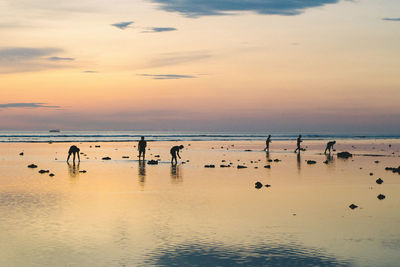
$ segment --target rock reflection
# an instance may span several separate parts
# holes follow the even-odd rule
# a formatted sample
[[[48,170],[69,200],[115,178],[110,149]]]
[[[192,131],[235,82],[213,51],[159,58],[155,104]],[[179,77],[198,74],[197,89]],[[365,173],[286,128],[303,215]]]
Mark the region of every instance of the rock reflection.
[[[221,246],[205,244],[191,244],[185,244],[157,252],[152,254],[152,258],[148,261],[157,266],[236,266],[240,265],[247,266],[349,266],[353,264],[348,260],[340,260],[332,256],[324,254],[322,250],[305,247],[298,244],[270,244],[248,247],[233,247],[222,245]]]
[[[170,173],[171,179],[171,183],[174,184],[178,184],[183,182],[183,179],[181,171],[181,165],[173,164],[172,163]]]
[[[139,184],[142,188],[143,187],[145,186],[146,172],[146,162],[144,161],[139,161],[138,164],[138,178]]]

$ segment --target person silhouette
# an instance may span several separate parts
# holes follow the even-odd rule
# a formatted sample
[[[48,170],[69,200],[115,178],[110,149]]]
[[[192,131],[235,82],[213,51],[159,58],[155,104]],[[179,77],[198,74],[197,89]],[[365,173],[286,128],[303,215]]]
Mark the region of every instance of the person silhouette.
[[[78,156],[78,162],[80,162],[80,156],[79,154],[80,150],[77,146],[73,145],[72,145],[69,150],[68,153],[67,162],[68,164],[71,154],[73,154],[73,163],[75,163],[75,157],[77,153]]]
[[[273,142],[271,140],[271,136],[270,134],[266,140],[266,146],[264,150],[265,151],[269,152],[269,144]]]
[[[145,159],[145,155],[147,144],[147,142],[143,139],[146,137],[142,136],[140,141],[138,143],[139,157],[138,155],[139,159],[139,162],[141,158],[142,157],[144,161]]]
[[[325,155],[328,149],[330,155],[331,152],[331,149],[333,149],[333,147],[336,143],[336,141],[332,141],[328,142],[324,152]]]
[[[300,152],[302,148],[301,147],[301,142],[303,142],[301,138],[302,138],[302,135],[298,135],[300,136],[297,138],[297,147],[295,151],[293,152],[297,153],[295,152]]]
[[[179,151],[185,147],[182,145],[178,146],[175,146],[171,148],[170,152],[172,157],[171,162],[173,165],[175,160],[175,164],[177,164],[177,156],[178,156],[180,160],[181,158],[179,154]]]

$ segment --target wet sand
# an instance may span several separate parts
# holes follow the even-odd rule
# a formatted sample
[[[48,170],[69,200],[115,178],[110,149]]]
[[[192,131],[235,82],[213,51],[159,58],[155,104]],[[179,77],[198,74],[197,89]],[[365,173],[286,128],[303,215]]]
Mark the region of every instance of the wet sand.
[[[348,151],[354,154],[353,158],[340,159],[334,154],[327,164],[323,163],[328,158],[321,153],[325,147],[326,141],[304,141],[307,151],[294,154],[295,142],[273,141],[269,155],[263,151],[264,142],[181,142],[186,147],[181,153],[182,159],[175,168],[170,165],[169,147],[181,143],[169,142],[148,143],[147,159],[161,159],[158,165],[140,164],[137,159],[136,143],[87,143],[77,144],[86,156],[81,155],[81,163],[74,166],[65,162],[70,143],[41,144],[21,143],[0,144],[0,266],[177,266],[194,265],[223,266],[242,265],[253,266],[317,265],[397,266],[400,259],[400,174],[386,171],[384,167],[398,167],[400,163],[400,142],[396,140],[345,140],[335,145],[336,151]],[[254,186],[257,181],[272,186],[258,189]],[[48,170],[56,175],[50,178],[49,173],[39,174],[40,169]],[[380,186],[375,182],[379,177],[384,181]],[[387,196],[382,201],[376,197],[380,194]],[[32,163],[38,165],[36,169],[27,168]],[[356,204],[358,208],[351,210],[349,204]],[[317,164],[307,164],[306,160],[314,160]],[[211,163],[216,168],[203,168]],[[249,168],[238,169],[238,164]],[[230,163],[233,167],[221,167]],[[101,160],[108,156],[112,160]]]

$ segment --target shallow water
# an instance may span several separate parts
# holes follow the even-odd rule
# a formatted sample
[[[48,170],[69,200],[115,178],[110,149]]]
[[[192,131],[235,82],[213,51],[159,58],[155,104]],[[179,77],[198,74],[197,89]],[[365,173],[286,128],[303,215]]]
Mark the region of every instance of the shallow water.
[[[328,164],[324,164],[326,157],[320,154],[323,144],[319,141],[304,142],[309,149],[299,156],[293,152],[293,142],[274,142],[269,157],[263,150],[263,142],[190,142],[184,142],[183,160],[189,162],[172,167],[169,163],[169,147],[177,143],[149,143],[148,160],[159,154],[161,161],[159,165],[140,164],[136,159],[135,143],[99,143],[100,149],[89,143],[77,144],[86,155],[79,165],[66,164],[65,159],[69,144],[0,144],[0,266],[225,266],[243,265],[250,266],[398,266],[400,243],[400,175],[383,170],[386,166],[395,167],[400,165],[399,151],[400,145],[397,140],[357,141],[347,140],[336,145],[338,151],[348,150],[358,155],[346,161],[333,156]],[[38,173],[39,169],[48,169],[56,175],[52,178]],[[253,187],[256,181],[272,185],[258,190]],[[234,163],[232,168],[220,168],[219,164]],[[38,170],[26,168],[30,163],[38,164]],[[216,164],[216,169],[205,169],[204,164]],[[374,182],[380,176],[385,182],[379,186]],[[348,206],[354,202],[359,208],[351,211]],[[247,169],[236,169],[237,164],[247,165]],[[310,165],[305,160],[316,160],[318,164]],[[387,199],[377,200],[378,194],[384,194]],[[277,159],[282,161],[268,163],[267,159]],[[110,155],[111,161],[100,160]],[[263,168],[270,163],[271,169]],[[17,155],[24,150],[24,156]],[[121,156],[131,156],[127,160]]]

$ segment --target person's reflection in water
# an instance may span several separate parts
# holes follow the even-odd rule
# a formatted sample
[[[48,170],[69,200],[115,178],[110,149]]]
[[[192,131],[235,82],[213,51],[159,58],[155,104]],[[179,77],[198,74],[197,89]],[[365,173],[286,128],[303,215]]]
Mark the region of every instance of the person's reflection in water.
[[[297,153],[297,165],[298,173],[300,173],[301,169],[301,154],[299,150]]]
[[[266,153],[266,157],[267,165],[269,163],[270,159],[270,154],[268,150]]]
[[[181,165],[180,165],[175,164],[171,165],[171,170],[170,174],[171,178],[171,183],[176,184],[182,183],[183,181],[182,175],[181,172]]]
[[[79,164],[80,163],[76,164],[67,163],[68,167],[69,177],[70,175],[71,180],[75,181],[75,179],[79,177]]]
[[[144,161],[139,161],[138,164],[139,164],[138,169],[138,173],[139,183],[143,188],[145,184],[146,172],[146,162]]]

